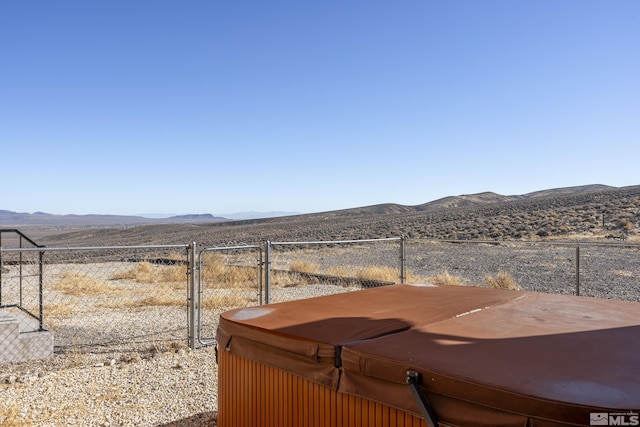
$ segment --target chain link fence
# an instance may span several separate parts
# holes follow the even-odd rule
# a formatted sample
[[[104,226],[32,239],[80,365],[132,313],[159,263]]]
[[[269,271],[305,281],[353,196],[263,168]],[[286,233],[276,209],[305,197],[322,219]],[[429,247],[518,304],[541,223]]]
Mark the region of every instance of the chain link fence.
[[[357,290],[365,288],[389,285],[404,282],[403,257],[403,238],[388,238],[383,239],[305,242],[267,242],[267,254],[268,268],[266,301],[272,303]]]
[[[0,330],[0,363],[32,358],[43,358],[53,353],[84,352],[98,353],[108,351],[136,351],[157,346],[187,345],[189,296],[188,277],[188,245],[162,246],[71,248],[18,248],[1,250],[3,274],[1,278],[2,307],[0,311],[5,324]]]
[[[640,301],[640,244],[609,244],[550,242],[451,241],[420,239],[406,239],[406,268],[411,282],[415,280],[443,284],[499,287],[540,292]]]
[[[28,358],[43,358],[52,353],[138,351],[158,346],[203,346],[213,343],[219,315],[229,309],[293,300],[400,283],[427,283],[499,287],[640,301],[640,245],[626,244],[607,245],[537,242],[451,241],[396,238],[360,240],[305,242],[267,242],[263,245],[205,248],[196,254],[193,245],[140,246],[135,247],[43,248],[17,233],[3,233],[2,238],[0,284],[0,364]]]

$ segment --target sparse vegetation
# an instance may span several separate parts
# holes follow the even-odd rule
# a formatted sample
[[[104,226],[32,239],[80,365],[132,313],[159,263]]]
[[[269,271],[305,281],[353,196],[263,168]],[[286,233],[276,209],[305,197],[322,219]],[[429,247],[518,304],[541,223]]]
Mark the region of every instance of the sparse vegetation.
[[[312,273],[320,273],[320,268],[318,264],[317,264],[302,260],[293,260],[289,266],[289,271],[295,272]]]
[[[520,287],[514,278],[500,268],[517,264],[532,272],[525,275],[518,268],[516,277],[527,290],[566,293],[573,292],[575,265],[573,247],[561,249],[543,245],[511,245],[502,241],[512,239],[539,241],[571,239],[577,241],[623,239],[627,242],[639,242],[640,201],[639,188],[566,197],[551,197],[497,205],[463,207],[451,210],[398,213],[363,216],[364,211],[327,219],[317,216],[257,221],[248,225],[196,225],[187,227],[135,228],[122,233],[95,231],[61,234],[61,246],[125,244],[176,243],[188,241],[197,233],[199,247],[260,241],[327,240],[385,237],[402,233],[415,239],[407,242],[407,282],[446,285],[480,285],[511,289]],[[112,339],[121,345],[132,337],[124,331],[131,319],[136,329],[132,345],[146,345],[158,338],[154,329],[141,329],[139,320],[154,314],[160,323],[177,313],[175,322],[159,328],[184,328],[187,304],[185,254],[157,255],[163,259],[181,261],[164,265],[153,262],[123,263],[124,256],[113,257],[114,269],[100,276],[87,273],[95,267],[69,263],[68,272],[58,273],[58,265],[45,266],[45,270],[56,272],[45,285],[45,298],[44,314],[46,328],[57,322],[68,328],[56,336],[56,346],[69,335],[79,334],[74,344],[64,343],[68,365],[85,372],[92,355],[85,353],[92,344],[104,351],[102,339]],[[256,304],[257,267],[231,260],[218,253],[204,255],[202,270],[204,289],[202,308],[212,311],[204,325],[209,335],[214,329],[214,314],[225,309]],[[582,291],[590,296],[638,300],[638,279],[637,248],[616,250],[612,254],[600,256],[600,249],[583,251],[582,269],[590,274]],[[306,261],[294,261],[282,272],[273,272],[273,288],[307,284],[309,280],[295,273],[317,273],[368,280],[399,281],[399,269],[381,267],[358,252],[313,256],[311,251],[303,254]],[[8,405],[0,409],[0,425],[36,425],[44,415],[33,415],[20,406]],[[86,395],[94,396],[93,405],[116,399],[120,410],[124,401],[134,395],[125,385],[120,392],[106,388],[100,396],[89,389]],[[484,239],[501,239],[500,245],[469,245],[435,243],[419,238]],[[95,318],[85,321],[78,309],[90,307]],[[55,236],[38,242],[51,246],[58,245]],[[114,314],[113,321],[99,323],[105,313]],[[47,254],[47,262],[63,253]],[[16,383],[16,389],[27,390],[28,386]],[[389,260],[397,260],[397,252],[391,252]],[[159,347],[149,352],[164,352],[166,347]],[[64,404],[57,404],[56,411],[64,411]],[[546,236],[536,235],[539,230],[547,232]],[[413,273],[423,274],[426,278],[414,277]],[[296,252],[286,259],[295,259]],[[179,332],[171,339],[180,339]]]
[[[113,280],[130,280],[139,283],[155,284],[158,283],[186,283],[186,269],[184,265],[158,265],[145,261],[138,263],[131,269],[115,274],[110,278]]]
[[[495,275],[487,275],[485,278],[486,285],[492,288],[500,289],[519,290],[523,290],[516,282],[510,274],[504,271],[500,271]]]
[[[17,404],[14,404],[8,407],[0,406],[0,425],[7,427],[20,427],[33,425],[33,421],[31,421],[29,417],[26,418],[22,416]],[[28,414],[24,414],[25,416]]]
[[[459,277],[454,276],[450,274],[446,271],[438,274],[434,276],[428,278],[428,282],[438,285],[448,285],[459,286],[463,285],[463,279]]]
[[[400,283],[400,270],[396,267],[381,266],[375,265],[361,267],[349,265],[336,265],[328,267],[324,272],[317,264],[306,261],[296,260],[291,262],[289,267],[289,271],[296,272],[350,278],[349,277],[364,281],[376,281],[396,283]],[[405,280],[409,283],[416,283],[425,281],[426,280],[409,272],[408,271]],[[293,283],[301,282],[304,283],[305,279],[293,275]],[[278,284],[283,285],[284,276],[280,274]],[[291,282],[291,275],[289,281]]]
[[[355,277],[362,280],[370,280],[383,281],[395,283],[399,283],[399,277],[400,273],[398,268],[394,268],[382,266],[367,266],[369,267],[360,268],[356,269],[355,273]]]
[[[248,298],[244,296],[233,293],[224,293],[217,295],[211,296],[203,299],[202,304],[202,309],[213,310],[218,310],[223,309],[245,307],[257,303],[257,298]]]
[[[61,319],[66,318],[72,315],[73,307],[69,304],[48,304],[44,306],[44,316],[47,318],[57,319]]]
[[[53,290],[69,295],[80,296],[90,294],[107,293],[105,292],[114,293],[121,292],[121,289],[106,282],[94,278],[81,273],[70,271],[66,271],[61,274],[59,278],[52,287]]]
[[[627,231],[631,231],[636,229],[636,227],[634,223],[629,219],[627,218],[623,218],[620,222],[620,226],[623,230]]]
[[[222,287],[233,287],[237,288],[241,287],[254,286],[257,280],[258,272],[256,267],[251,267],[228,265],[221,254],[210,252],[204,255],[202,271],[201,269],[202,279],[207,283],[214,283]]]
[[[130,298],[122,300],[111,301],[107,301],[97,304],[98,307],[103,308],[145,307],[150,306],[187,307],[187,299],[186,295],[178,295],[169,288],[160,288],[152,295],[148,295],[141,298]]]
[[[198,235],[199,242],[259,243],[266,240],[283,241],[338,240],[359,238],[378,238],[402,233],[413,238],[455,239],[544,240],[572,235],[591,240],[622,239],[632,240],[639,234],[640,214],[640,186],[601,190],[569,194],[550,191],[536,197],[504,202],[487,200],[479,204],[449,208],[427,204],[418,211],[409,208],[398,210],[377,207],[375,211],[365,207],[348,210],[253,221],[249,224],[244,223],[216,224],[215,228],[207,224],[198,224],[188,228],[171,225],[163,226],[161,235],[152,233],[146,228],[127,229],[125,234],[112,233],[98,234],[93,231],[86,231],[96,236],[100,244],[125,244],[172,243],[190,241],[193,235]],[[81,233],[71,236],[62,235],[58,241],[54,235],[41,241],[48,246],[86,244],[86,238]],[[628,222],[621,223],[625,218]]]

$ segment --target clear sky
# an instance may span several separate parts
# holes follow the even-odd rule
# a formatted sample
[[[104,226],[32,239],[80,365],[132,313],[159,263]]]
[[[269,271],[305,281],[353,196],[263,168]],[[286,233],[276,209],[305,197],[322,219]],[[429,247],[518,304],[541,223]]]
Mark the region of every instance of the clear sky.
[[[172,0],[3,0],[0,4],[0,209],[61,214],[226,213],[249,211],[315,212],[393,202],[412,206],[447,196],[488,191],[511,195],[552,188],[589,184],[640,185],[640,1],[634,0],[385,0],[260,1]]]

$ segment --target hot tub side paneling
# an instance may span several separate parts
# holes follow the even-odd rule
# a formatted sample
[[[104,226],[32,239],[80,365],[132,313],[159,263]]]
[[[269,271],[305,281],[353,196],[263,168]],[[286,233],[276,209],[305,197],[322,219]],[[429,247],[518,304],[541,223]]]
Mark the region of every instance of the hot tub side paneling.
[[[219,351],[218,412],[218,426],[223,427],[250,426],[278,426],[287,427],[306,426],[329,427],[367,427],[376,425],[394,427],[426,427],[426,423],[419,417],[411,413],[357,396],[338,392],[332,389],[281,369],[238,356],[229,351]]]
[[[640,411],[639,303],[477,288],[396,285],[385,289],[376,289],[342,295],[235,310],[221,314],[217,335],[219,358],[219,421],[221,426],[370,426],[426,426],[407,381],[407,371],[420,374],[420,386],[442,426],[538,427],[588,425],[592,413]]]

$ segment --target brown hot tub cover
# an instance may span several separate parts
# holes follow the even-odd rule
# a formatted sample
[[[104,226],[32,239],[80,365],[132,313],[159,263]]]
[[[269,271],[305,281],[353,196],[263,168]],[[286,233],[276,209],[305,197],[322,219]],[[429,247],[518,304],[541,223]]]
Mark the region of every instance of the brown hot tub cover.
[[[626,413],[640,410],[640,304],[622,301],[467,287],[423,285],[395,285],[386,287],[304,300],[229,311],[222,315],[217,335],[218,349],[286,371],[337,391],[378,402],[420,416],[420,410],[406,382],[408,371],[419,372],[420,388],[441,425],[531,426],[590,425],[590,415],[600,413]]]

